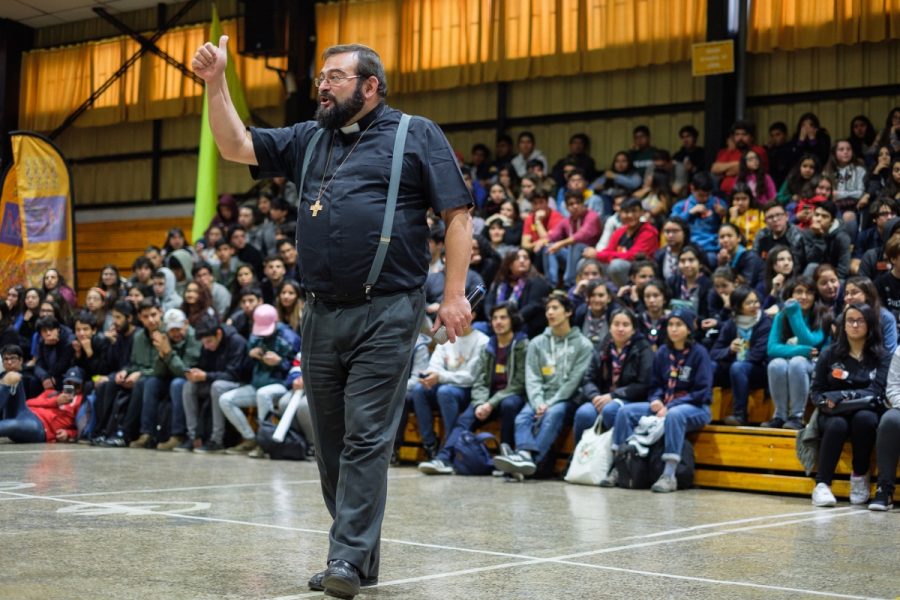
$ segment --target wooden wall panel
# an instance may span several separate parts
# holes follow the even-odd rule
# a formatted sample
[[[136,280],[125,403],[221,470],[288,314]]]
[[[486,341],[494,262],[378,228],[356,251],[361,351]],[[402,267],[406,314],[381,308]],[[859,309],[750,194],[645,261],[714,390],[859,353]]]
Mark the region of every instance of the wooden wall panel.
[[[880,131],[889,112],[893,107],[900,106],[900,94],[892,96],[881,96],[866,98],[857,98],[841,100],[825,100],[817,102],[798,104],[777,104],[754,107],[748,111],[748,115],[756,122],[762,140],[766,139],[768,125],[776,121],[785,121],[792,136],[800,115],[806,112],[813,112],[818,116],[823,127],[829,131],[833,140],[849,136],[850,130],[850,120],[860,113],[868,116]]]
[[[900,71],[900,39],[875,44],[867,43],[851,46],[837,46],[768,54],[750,54],[747,83],[748,95],[753,96],[897,84]]]
[[[495,119],[497,107],[497,90],[495,85],[484,85],[467,88],[459,88],[428,93],[408,94],[389,94],[387,101],[389,105],[408,113],[424,116],[439,123],[455,123]]]
[[[703,80],[691,78],[690,63],[673,63],[673,64],[610,72],[516,82],[510,84],[510,117],[521,117],[678,103],[702,101],[704,95]]]
[[[55,141],[67,159],[76,159],[108,155],[142,152],[148,152],[152,150],[152,122],[127,123],[113,126],[79,128],[73,126],[64,131]]]
[[[94,206],[115,203],[144,201],[148,198],[151,184],[151,160],[122,161],[114,163],[102,163],[82,165],[73,165],[71,169],[75,192],[75,206]]]

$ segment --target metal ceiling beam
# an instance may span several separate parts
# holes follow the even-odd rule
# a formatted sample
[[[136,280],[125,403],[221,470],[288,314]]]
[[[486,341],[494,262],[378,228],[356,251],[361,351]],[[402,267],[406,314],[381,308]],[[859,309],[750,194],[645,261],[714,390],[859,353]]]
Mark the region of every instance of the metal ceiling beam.
[[[96,7],[92,9],[96,14],[105,20],[118,30],[127,35],[139,43],[144,51],[153,53],[162,59],[171,66],[177,69],[186,77],[193,80],[197,85],[204,86],[204,81],[185,65],[162,50],[153,42],[117,19],[105,9],[101,7]]]
[[[119,69],[98,88],[77,108],[49,135],[51,140],[56,138],[71,125],[96,102],[99,97],[120,78],[126,73],[128,69],[140,59],[148,50],[146,46],[142,46],[140,50],[127,59]],[[174,26],[197,4],[199,0],[189,0],[172,18],[168,20],[162,28],[155,32],[148,42],[153,45],[169,30]]]

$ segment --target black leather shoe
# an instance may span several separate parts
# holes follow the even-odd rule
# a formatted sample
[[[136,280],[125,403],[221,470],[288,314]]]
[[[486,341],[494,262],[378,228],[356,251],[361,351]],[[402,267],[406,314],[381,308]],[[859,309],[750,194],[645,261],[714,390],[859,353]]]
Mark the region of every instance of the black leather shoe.
[[[315,591],[324,591],[324,580],[327,570],[323,570],[313,575],[308,581],[308,589]],[[378,584],[378,576],[373,577],[360,578],[360,587],[370,587]]]
[[[360,580],[358,570],[353,565],[346,561],[339,559],[335,559],[329,563],[323,578],[323,583],[325,595],[345,600],[351,600],[359,593],[360,585]]]

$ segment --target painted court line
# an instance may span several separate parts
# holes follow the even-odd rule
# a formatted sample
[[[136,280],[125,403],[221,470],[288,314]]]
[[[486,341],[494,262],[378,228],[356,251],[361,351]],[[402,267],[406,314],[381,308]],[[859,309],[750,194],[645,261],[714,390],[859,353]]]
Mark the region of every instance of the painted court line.
[[[108,450],[104,448],[93,448],[90,447],[86,448],[77,448],[55,449],[50,449],[46,448],[42,449],[26,450],[0,450],[0,456],[16,454],[31,454],[40,453],[44,454],[61,453],[68,453],[90,451],[95,451]]]
[[[543,559],[517,555],[524,560],[495,565],[465,569],[457,571],[431,574],[418,577],[382,582],[375,587],[393,586],[505,569],[544,564],[558,564],[621,572],[672,579],[693,581],[721,585],[729,585],[774,591],[781,591],[836,598],[864,600],[868,597],[777,586],[747,582],[687,576],[576,562],[567,559],[571,558],[602,553],[606,550],[619,551],[651,545],[684,541],[689,541],[703,537],[711,537],[711,533],[705,535],[656,541],[645,544],[634,544],[596,551]],[[773,527],[823,519],[828,520],[860,514],[868,514],[864,511],[854,510],[850,512],[831,511],[827,513],[818,512],[818,516],[749,527],[743,527],[715,533],[723,535],[730,533],[739,533],[747,530]],[[271,600],[292,600],[313,597],[321,597],[321,592],[310,592],[304,594],[280,597]]]
[[[392,586],[489,571],[533,565],[551,563],[682,580],[807,594],[828,597],[856,599],[865,597],[743,582],[677,575],[574,562],[569,559],[663,544],[691,541],[710,537],[812,521],[831,520],[846,516],[868,514],[864,511],[839,509],[833,511],[809,511],[816,516],[757,525],[676,538],[624,545],[593,551],[548,558],[454,547],[384,538],[385,542],[414,546],[520,559],[514,562],[445,573],[440,573],[380,583],[378,587]],[[140,514],[172,517],[189,520],[230,524],[304,533],[327,534],[327,531],[267,524],[169,512],[159,512],[135,508],[133,512]],[[100,503],[86,502],[64,498],[32,495],[6,491],[0,491],[4,495],[50,501],[60,503],[96,507],[115,505],[115,503]],[[319,596],[319,591],[295,596],[283,597],[279,600]]]
[[[159,493],[227,489],[261,487],[271,487],[276,484],[271,481],[266,482],[260,482],[233,484],[222,484],[201,486],[166,488],[122,490],[65,494],[58,494],[51,497],[55,498],[71,498],[92,497],[112,495],[139,494]],[[320,479],[316,479],[289,481],[279,481],[276,485],[283,486],[320,484]],[[425,477],[420,474],[389,476],[388,481],[396,480]],[[9,501],[31,500],[35,498],[43,498],[43,495],[34,497],[14,498],[0,498],[0,502]]]

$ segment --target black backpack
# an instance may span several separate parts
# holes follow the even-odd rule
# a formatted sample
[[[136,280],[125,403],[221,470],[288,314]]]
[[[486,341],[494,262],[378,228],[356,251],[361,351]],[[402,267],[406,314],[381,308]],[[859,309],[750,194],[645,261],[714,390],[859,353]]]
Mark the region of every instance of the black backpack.
[[[660,438],[650,449],[647,457],[641,457],[634,446],[627,444],[618,450],[614,458],[614,466],[618,472],[617,486],[628,489],[649,489],[654,482],[662,475],[665,466],[662,456],[664,452],[664,438]],[[693,486],[695,467],[694,449],[689,441],[685,439],[679,464],[676,470],[677,489],[687,489]]]
[[[283,442],[277,442],[273,438],[277,425],[267,418],[259,422],[256,434],[256,441],[263,451],[269,455],[272,460],[306,460],[307,456],[308,444],[303,434],[292,427],[288,429]]]
[[[650,472],[648,459],[639,455],[636,448],[630,444],[626,444],[619,449],[614,456],[614,467],[618,473],[617,483],[618,487],[629,489],[649,489],[653,481],[650,478]]]

